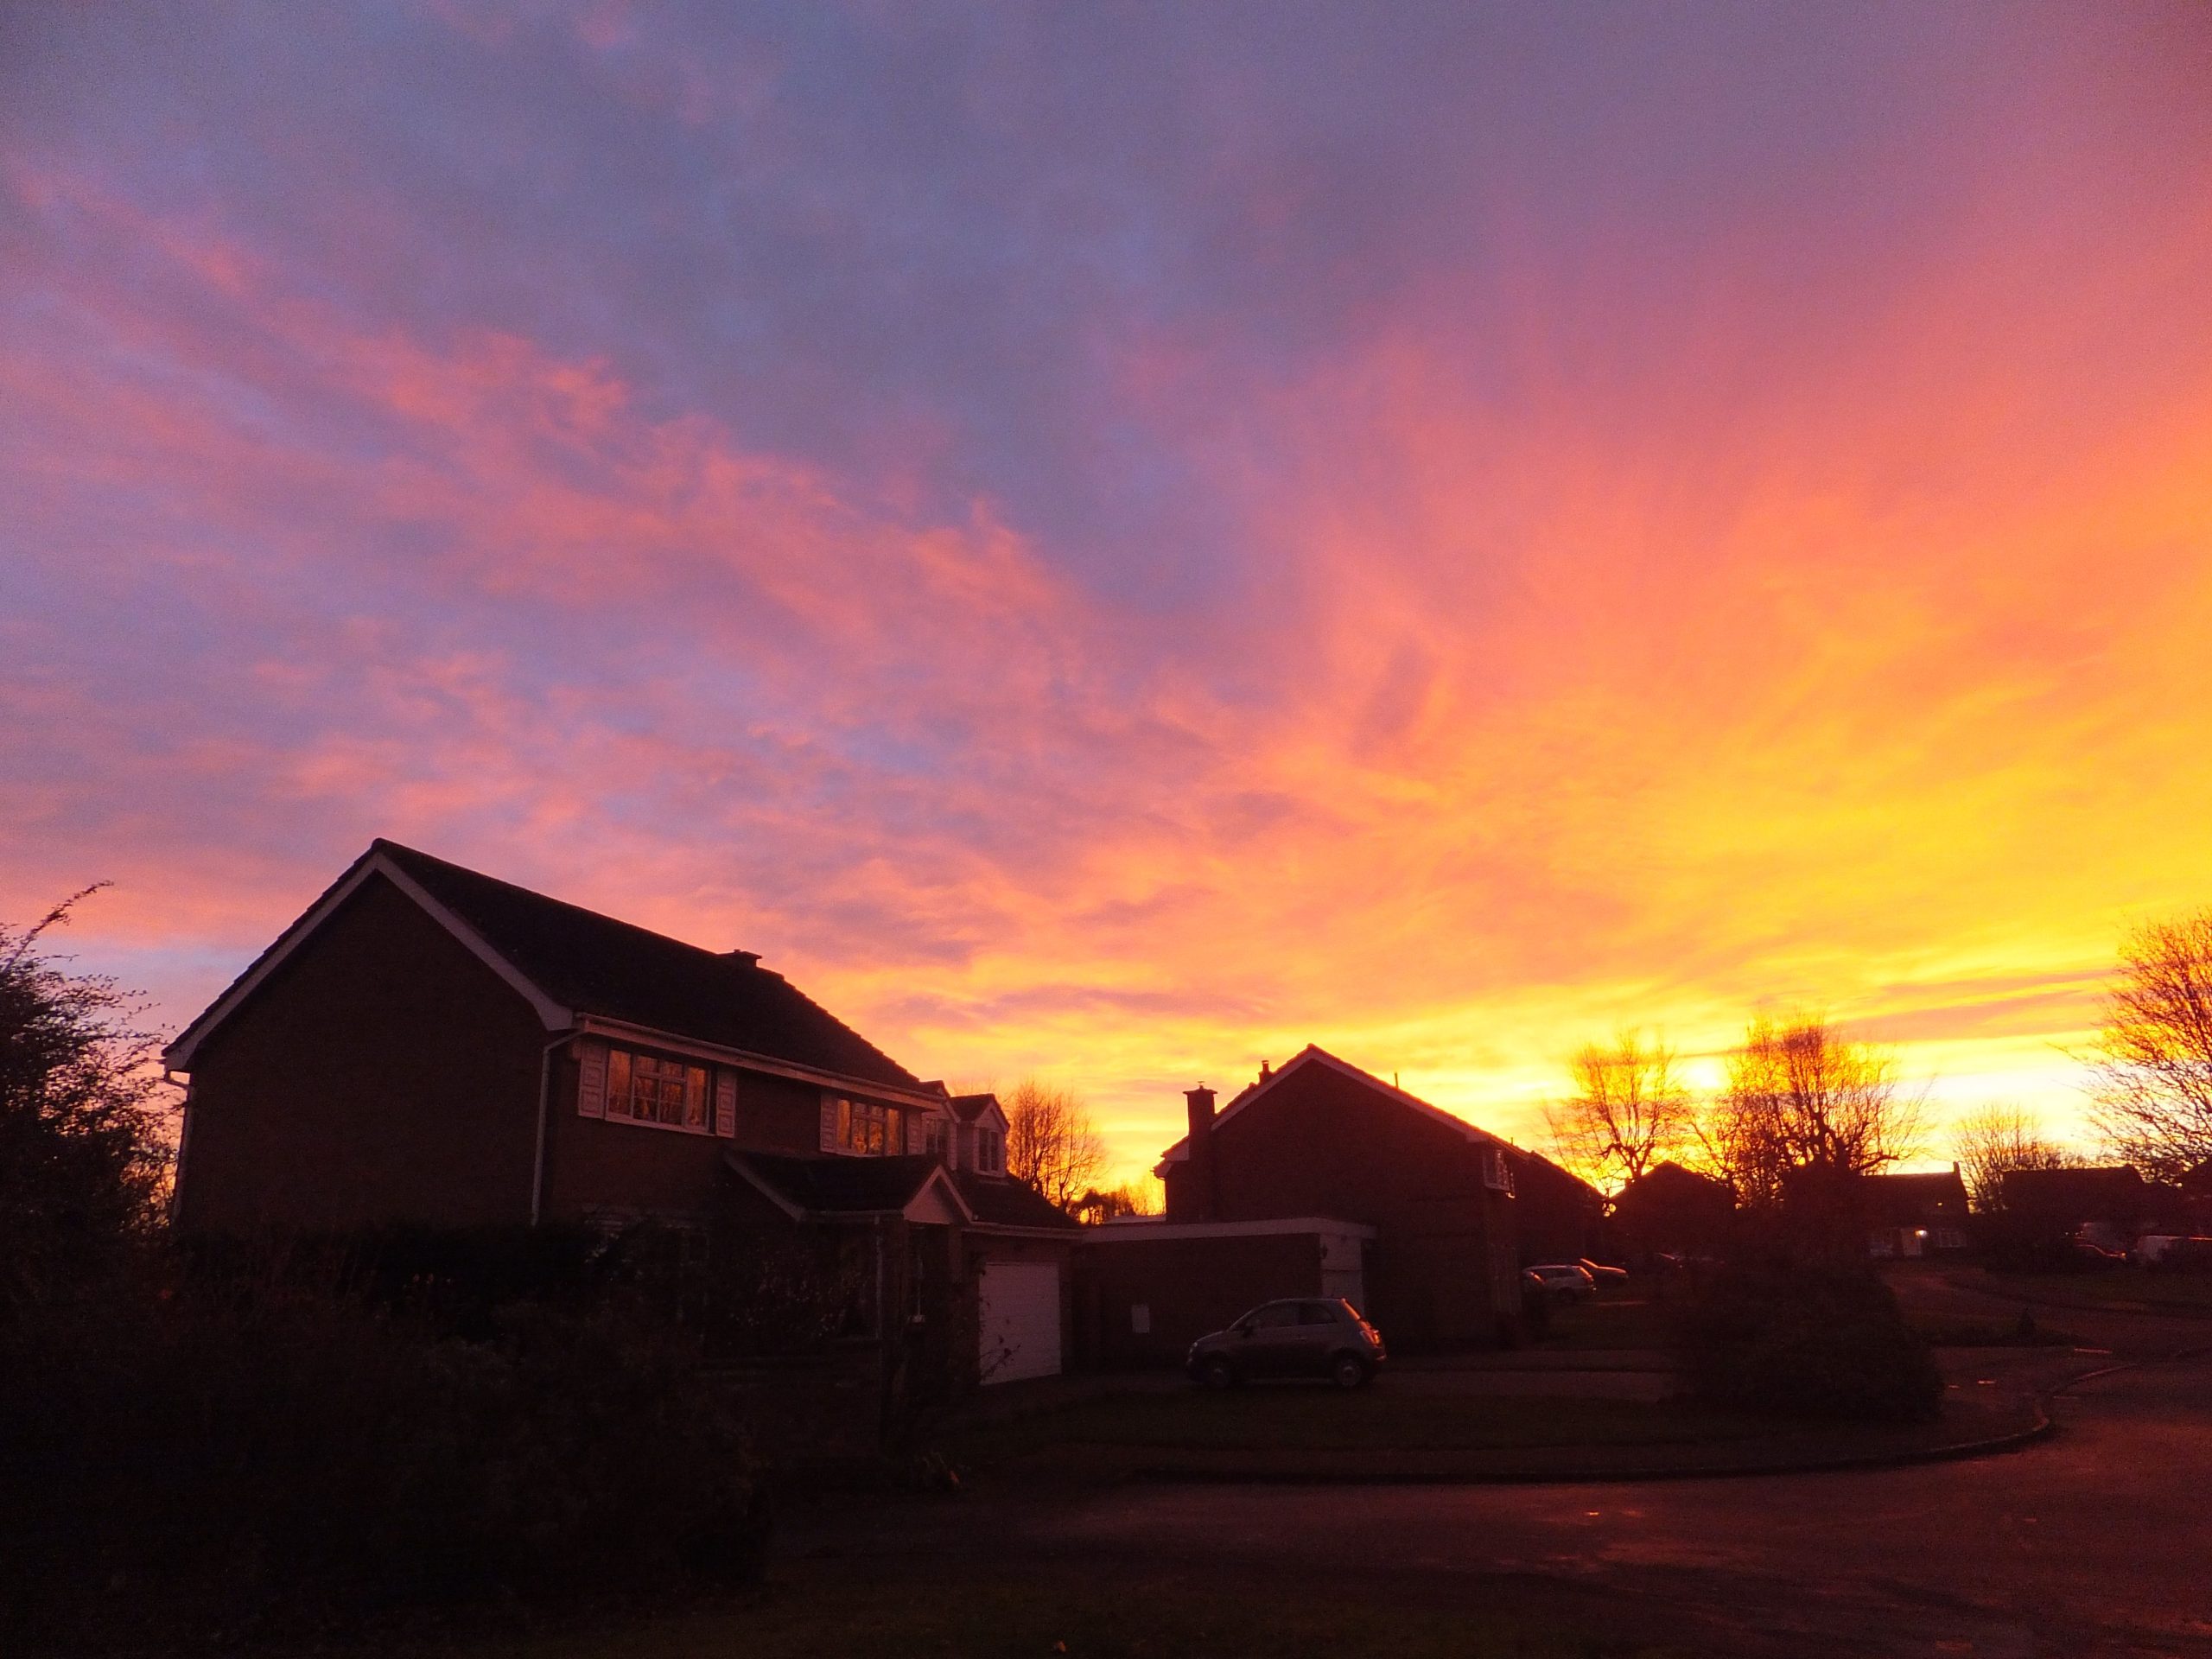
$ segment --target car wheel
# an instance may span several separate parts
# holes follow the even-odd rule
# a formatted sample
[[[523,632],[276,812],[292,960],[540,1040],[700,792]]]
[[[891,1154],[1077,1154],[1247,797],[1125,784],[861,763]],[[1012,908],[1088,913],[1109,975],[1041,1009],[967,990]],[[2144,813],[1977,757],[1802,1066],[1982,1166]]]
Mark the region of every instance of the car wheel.
[[[1236,1371],[1226,1359],[1216,1358],[1206,1362],[1201,1369],[1200,1380],[1203,1386],[1210,1391],[1224,1391],[1234,1387],[1237,1381]]]
[[[1368,1381],[1370,1373],[1366,1363],[1354,1354],[1339,1355],[1333,1362],[1331,1373],[1332,1379],[1338,1388],[1349,1390],[1359,1388]]]

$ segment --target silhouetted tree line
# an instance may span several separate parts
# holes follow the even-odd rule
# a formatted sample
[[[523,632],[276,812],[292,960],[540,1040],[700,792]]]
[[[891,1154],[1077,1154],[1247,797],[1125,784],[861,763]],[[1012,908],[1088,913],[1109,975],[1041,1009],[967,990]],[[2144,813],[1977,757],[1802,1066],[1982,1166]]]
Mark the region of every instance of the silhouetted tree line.
[[[1726,1083],[1703,1101],[1681,1080],[1675,1052],[1662,1040],[1630,1031],[1572,1058],[1573,1090],[1548,1112],[1552,1142],[1562,1160],[1609,1190],[1635,1183],[1663,1161],[1676,1161],[1722,1181],[1738,1205],[1719,1265],[1696,1278],[1675,1326],[1682,1371],[1693,1391],[1716,1402],[1809,1414],[1904,1419],[1934,1413],[1942,1387],[1930,1356],[1867,1261],[1862,1179],[1912,1154],[1921,1135],[1924,1096],[1903,1089],[1891,1051],[1845,1035],[1822,1016],[1755,1019],[1726,1062]],[[2212,908],[2138,927],[2125,940],[2087,1067],[2093,1114],[2110,1154],[2145,1177],[2168,1182],[2212,1176]],[[2070,1241],[2037,1235],[2036,1217],[2008,1212],[2008,1177],[2083,1165],[2082,1155],[2046,1137],[2031,1114],[2005,1103],[1971,1112],[1954,1127],[1955,1156],[1992,1249],[2017,1265],[2070,1262]]]
[[[1601,1185],[1617,1188],[1640,1179],[1662,1160],[1682,1163],[1724,1181],[1742,1210],[1747,1229],[1773,1251],[1826,1258],[1864,1254],[1853,1196],[1857,1180],[1909,1154],[1918,1132],[1922,1099],[1899,1086],[1894,1058],[1878,1046],[1847,1037],[1823,1016],[1803,1014],[1781,1020],[1760,1015],[1726,1059],[1726,1082],[1701,1102],[1681,1078],[1675,1054],[1662,1041],[1632,1032],[1581,1050],[1571,1062],[1575,1089],[1547,1113],[1551,1138],[1561,1160]]]

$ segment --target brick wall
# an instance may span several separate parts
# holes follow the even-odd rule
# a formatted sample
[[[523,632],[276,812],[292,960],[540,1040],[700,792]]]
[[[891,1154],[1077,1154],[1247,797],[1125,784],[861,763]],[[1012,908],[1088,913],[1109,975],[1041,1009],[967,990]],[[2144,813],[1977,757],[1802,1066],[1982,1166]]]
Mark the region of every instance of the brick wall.
[[[1492,1343],[1500,1337],[1499,1321],[1519,1312],[1518,1256],[1512,1198],[1484,1184],[1483,1148],[1458,1130],[1325,1064],[1308,1064],[1284,1075],[1263,1095],[1213,1126],[1221,1221],[1323,1216],[1372,1225],[1379,1234],[1368,1255],[1365,1310],[1393,1344],[1410,1350]],[[1187,1218],[1192,1198],[1179,1179],[1189,1166],[1175,1165],[1167,1178],[1167,1219]]]
[[[529,1219],[543,1029],[527,1001],[381,876],[366,881],[197,1052],[193,1076],[188,1143],[179,1185],[178,1222],[187,1228],[217,1230],[313,1230],[396,1220],[439,1225],[522,1224]]]
[[[1181,1363],[1192,1341],[1226,1326],[1257,1304],[1282,1297],[1321,1294],[1320,1241],[1313,1233],[1148,1240],[1111,1227],[1086,1235],[1075,1259],[1077,1358],[1088,1368],[1120,1370]]]

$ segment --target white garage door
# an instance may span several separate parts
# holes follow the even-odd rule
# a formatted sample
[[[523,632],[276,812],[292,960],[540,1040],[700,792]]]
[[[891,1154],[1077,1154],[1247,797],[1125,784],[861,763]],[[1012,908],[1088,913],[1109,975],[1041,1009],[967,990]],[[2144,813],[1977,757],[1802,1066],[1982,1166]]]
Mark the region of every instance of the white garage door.
[[[988,1262],[982,1264],[979,1288],[979,1368],[982,1382],[991,1384],[1057,1374],[1061,1370],[1060,1271],[1056,1263]]]

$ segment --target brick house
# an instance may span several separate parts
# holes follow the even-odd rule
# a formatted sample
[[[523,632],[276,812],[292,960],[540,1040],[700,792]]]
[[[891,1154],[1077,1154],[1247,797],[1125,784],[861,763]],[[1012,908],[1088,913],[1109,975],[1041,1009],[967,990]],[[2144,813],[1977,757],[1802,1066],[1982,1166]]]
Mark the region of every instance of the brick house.
[[[1671,1160],[1659,1163],[1624,1185],[1613,1199],[1611,1217],[1615,1234],[1630,1262],[1639,1268],[1651,1267],[1662,1255],[1715,1256],[1726,1253],[1734,1234],[1737,1206],[1733,1194],[1726,1182],[1691,1171]]]
[[[1961,1253],[1970,1249],[1968,1196],[1958,1166],[1942,1172],[1867,1174],[1860,1179],[1859,1201],[1868,1235],[1869,1255],[1879,1258],[1913,1258],[1929,1255]]]
[[[691,1230],[728,1220],[771,1237],[804,1237],[855,1268],[861,1337],[931,1348],[949,1375],[995,1381],[1058,1370],[1064,1359],[1072,1223],[1004,1173],[1004,1116],[990,1096],[956,1097],[906,1070],[744,950],[706,950],[378,839],[164,1052],[170,1071],[188,1075],[174,1216],[181,1230],[222,1233],[322,1231],[397,1223],[458,1229],[583,1223],[609,1230],[645,1220]]]
[[[1261,1077],[1217,1112],[1214,1092],[1202,1086],[1186,1093],[1187,1135],[1167,1150],[1157,1169],[1167,1195],[1163,1220],[1117,1224],[1088,1232],[1078,1270],[1086,1325],[1106,1355],[1126,1347],[1140,1307],[1154,1329],[1153,1351],[1172,1349],[1190,1323],[1214,1330],[1260,1299],[1295,1294],[1346,1295],[1381,1327],[1393,1347],[1410,1351],[1497,1342],[1509,1334],[1520,1310],[1512,1149],[1505,1141],[1312,1046]],[[1161,1309],[1173,1310],[1173,1330],[1162,1332]]]

